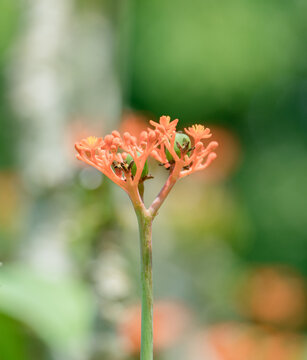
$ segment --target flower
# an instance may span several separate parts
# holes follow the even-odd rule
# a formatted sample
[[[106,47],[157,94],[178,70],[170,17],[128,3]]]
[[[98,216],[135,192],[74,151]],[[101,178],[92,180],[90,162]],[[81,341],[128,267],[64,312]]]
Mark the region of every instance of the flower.
[[[195,144],[202,140],[203,139],[210,138],[212,135],[209,128],[206,128],[202,125],[196,124],[194,125],[193,125],[187,129],[186,128],[184,129],[187,134],[194,139]]]
[[[188,129],[193,129],[194,133],[192,131],[190,136],[194,138],[194,146],[193,148],[180,145],[176,140],[178,134],[175,130],[171,131],[168,128],[168,132],[164,134],[160,146],[153,149],[151,155],[168,169],[172,170],[172,174],[176,177],[181,178],[186,176],[194,172],[202,170],[208,167],[217,156],[214,151],[218,145],[217,141],[212,141],[205,147],[201,139],[207,137],[209,129],[205,129],[201,124]],[[180,155],[178,155],[178,151],[176,151],[179,145],[180,151]],[[173,158],[171,162],[166,158]],[[190,144],[186,141],[187,146]],[[169,152],[170,156],[166,156]]]
[[[158,137],[155,131],[149,130],[146,133],[141,135],[141,142],[138,143],[135,137],[128,132],[126,132],[121,136],[116,130],[102,138],[91,136],[75,144],[75,147],[78,152],[77,158],[96,168],[125,190],[128,194],[138,185],[141,180],[141,175],[147,158],[152,150],[157,144]],[[135,163],[137,171],[132,176],[131,168]],[[125,161],[129,154],[133,161]]]
[[[85,139],[81,140],[81,145],[82,147],[83,145],[84,149],[90,150],[95,149],[101,145],[102,143],[102,138],[98,138],[94,136],[90,136]]]
[[[153,126],[162,133],[164,133],[168,134],[173,132],[176,130],[177,122],[178,124],[178,119],[176,119],[172,121],[170,121],[170,116],[161,116],[159,122],[159,123],[150,120],[150,124]]]
[[[147,176],[147,171],[143,172],[144,167],[147,167],[147,162],[148,157],[152,157],[164,165],[170,172],[169,182],[165,185],[168,189],[165,196],[177,180],[194,172],[202,170],[209,166],[212,161],[216,158],[215,149],[218,145],[216,141],[211,141],[206,147],[201,140],[211,137],[210,130],[201,125],[194,125],[185,130],[187,134],[193,139],[194,147],[191,147],[191,141],[179,141],[184,136],[176,132],[176,127],[179,119],[171,120],[169,116],[161,116],[159,122],[150,121],[150,124],[155,128],[142,131],[138,137],[132,136],[129,132],[125,132],[121,135],[118,131],[114,131],[103,138],[99,138],[91,136],[75,144],[75,147],[78,153],[77,158],[96,168],[108,177],[115,183],[125,190],[133,201],[141,201],[138,191],[138,185],[152,176]]]

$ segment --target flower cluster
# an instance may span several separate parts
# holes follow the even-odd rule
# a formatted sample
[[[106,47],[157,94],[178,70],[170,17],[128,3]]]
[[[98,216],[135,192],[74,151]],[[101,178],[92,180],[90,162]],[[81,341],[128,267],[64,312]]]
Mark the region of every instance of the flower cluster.
[[[176,177],[181,178],[194,172],[202,170],[209,166],[212,161],[216,158],[216,154],[214,151],[218,145],[218,142],[212,141],[205,147],[202,140],[211,137],[210,129],[206,128],[202,125],[194,125],[184,130],[187,135],[176,132],[177,119],[171,122],[169,116],[162,116],[159,123],[152,121],[149,123],[158,130],[162,139],[160,146],[154,149],[151,154],[156,160],[164,164],[166,168],[172,170]]]
[[[176,132],[176,128],[178,119],[171,121],[169,116],[161,116],[159,122],[150,121],[153,129],[148,128],[147,131],[142,131],[138,139],[126,131],[122,136],[119,132],[115,131],[103,138],[89,137],[75,144],[76,150],[78,151],[77,158],[96,168],[108,177],[127,192],[130,196],[137,191],[139,184],[151,177],[148,173],[148,169],[147,158],[152,157],[162,164],[166,169],[170,170],[170,178],[172,183],[185,176],[197,171],[205,169],[216,157],[214,150],[218,145],[216,141],[212,141],[205,147],[203,140],[211,137],[210,130],[201,125],[194,125],[185,130],[185,134]]]

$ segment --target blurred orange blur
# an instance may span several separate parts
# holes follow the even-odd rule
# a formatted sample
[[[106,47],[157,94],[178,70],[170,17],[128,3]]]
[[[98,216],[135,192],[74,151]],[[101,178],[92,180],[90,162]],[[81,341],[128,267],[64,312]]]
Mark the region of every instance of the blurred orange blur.
[[[268,331],[258,327],[237,323],[221,323],[199,333],[192,345],[191,350],[190,358],[194,360],[203,360],[207,359],[212,360],[288,360],[304,360],[304,338],[294,333]]]
[[[154,350],[159,351],[174,345],[186,331],[191,321],[191,312],[184,304],[169,300],[169,301],[163,300],[165,301],[157,301],[154,305],[154,323],[153,327],[154,339]],[[126,309],[126,310],[123,316],[123,320],[119,325],[119,333],[123,341],[125,351],[131,354],[139,354],[141,343],[141,309],[140,305],[135,305]]]
[[[122,120],[120,126],[120,132],[125,133],[123,132],[128,132],[132,135],[136,137],[138,137],[142,131],[146,130],[149,125],[149,117],[144,114],[140,112],[127,111],[123,113]]]
[[[303,278],[292,269],[286,267],[270,266],[265,266],[254,270],[249,276],[243,289],[244,293],[243,297],[246,302],[243,306],[248,317],[260,323],[291,328],[303,325],[306,319],[306,291]]]
[[[213,135],[210,140],[216,141],[220,144],[216,151],[217,157],[215,160],[205,172],[199,172],[197,175],[199,178],[214,182],[223,180],[230,176],[238,167],[241,161],[242,153],[241,146],[237,136],[229,129],[221,126],[212,126],[208,125]]]

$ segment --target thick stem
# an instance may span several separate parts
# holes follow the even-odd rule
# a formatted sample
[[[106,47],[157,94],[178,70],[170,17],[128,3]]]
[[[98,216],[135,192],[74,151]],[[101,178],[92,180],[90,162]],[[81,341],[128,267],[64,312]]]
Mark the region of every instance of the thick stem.
[[[135,208],[139,225],[141,264],[141,275],[142,297],[142,314],[141,337],[141,345],[140,360],[153,360],[153,300],[152,277],[152,218],[145,209]]]

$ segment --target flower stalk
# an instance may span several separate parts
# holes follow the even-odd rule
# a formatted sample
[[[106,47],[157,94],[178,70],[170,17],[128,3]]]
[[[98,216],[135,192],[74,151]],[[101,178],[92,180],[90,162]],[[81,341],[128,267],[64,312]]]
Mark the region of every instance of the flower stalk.
[[[210,130],[202,125],[194,125],[185,130],[185,134],[175,132],[178,120],[171,121],[169,116],[161,116],[159,123],[150,121],[153,128],[142,132],[138,139],[126,132],[121,136],[116,130],[102,138],[90,137],[75,144],[78,159],[96,168],[118,185],[128,194],[134,207],[138,221],[140,242],[141,266],[142,313],[140,360],[153,360],[153,298],[152,275],[152,223],[164,201],[175,184],[178,180],[190,174],[207,168],[216,157],[214,150],[218,145],[216,141],[212,141],[205,147],[203,141],[211,136]],[[148,172],[147,158],[153,158],[169,171],[169,177],[159,193],[148,209],[145,206],[143,199],[145,181],[153,178]]]
[[[140,244],[141,266],[141,278],[142,300],[142,310],[141,339],[140,360],[153,360],[153,297],[152,274],[152,223],[153,217],[143,210],[141,211],[137,210],[136,214],[138,219]]]

